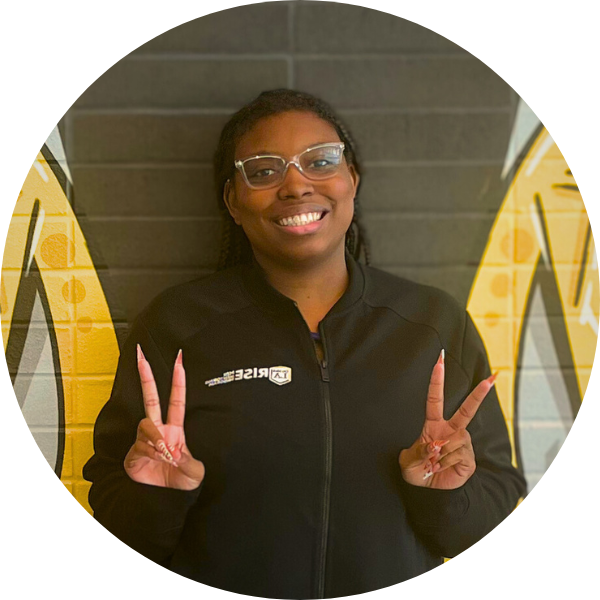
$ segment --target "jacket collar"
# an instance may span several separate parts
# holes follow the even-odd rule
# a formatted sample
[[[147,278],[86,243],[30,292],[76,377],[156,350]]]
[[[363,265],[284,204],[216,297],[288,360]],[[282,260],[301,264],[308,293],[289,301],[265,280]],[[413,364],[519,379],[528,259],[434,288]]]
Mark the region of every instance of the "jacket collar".
[[[282,294],[269,283],[263,270],[253,257],[253,262],[242,269],[242,284],[255,303],[270,311],[296,310],[295,301]],[[362,267],[347,251],[345,256],[349,277],[349,284],[343,295],[333,307],[328,314],[338,313],[352,306],[363,296],[365,285],[365,277]]]

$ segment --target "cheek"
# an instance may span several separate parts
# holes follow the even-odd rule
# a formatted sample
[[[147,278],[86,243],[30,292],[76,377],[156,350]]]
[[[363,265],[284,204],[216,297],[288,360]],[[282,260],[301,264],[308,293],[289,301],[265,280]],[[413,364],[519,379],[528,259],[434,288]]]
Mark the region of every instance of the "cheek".
[[[338,211],[344,215],[350,223],[354,213],[354,186],[352,185],[352,181],[349,176],[348,178],[341,181],[335,185],[334,196],[337,200],[338,207]]]
[[[235,206],[238,224],[242,225],[259,219],[268,203],[259,193],[246,192],[237,196],[238,199]]]

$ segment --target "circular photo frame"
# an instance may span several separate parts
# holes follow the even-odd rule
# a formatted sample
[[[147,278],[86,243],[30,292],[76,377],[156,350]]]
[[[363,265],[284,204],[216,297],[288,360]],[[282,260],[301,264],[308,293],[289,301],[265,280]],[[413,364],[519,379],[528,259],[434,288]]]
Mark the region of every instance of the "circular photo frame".
[[[297,89],[327,101],[351,129],[361,160],[361,212],[371,265],[388,274],[442,289],[467,311],[486,348],[510,449],[510,462],[526,483],[520,501],[537,486],[573,427],[591,378],[598,330],[600,292],[594,239],[580,188],[553,137],[530,107],[500,76],[452,41],[401,17],[358,6],[320,2],[246,5],[188,20],[131,51],[86,89],[48,135],[21,187],[7,230],[0,301],[4,343],[11,383],[27,427],[47,463],[78,503],[91,513],[84,467],[94,454],[93,433],[99,413],[109,399],[120,353],[137,318],[154,295],[217,270],[222,233],[212,161],[221,129],[232,114],[266,89]],[[257,379],[263,367],[274,371],[264,378],[285,391],[294,380],[295,367],[273,362],[266,365],[235,364],[206,377],[206,381]],[[324,575],[321,588],[289,593],[308,597],[339,596],[372,591],[400,581],[336,588]],[[286,591],[230,586],[210,580],[203,581],[216,588],[268,597],[286,596]],[[322,556],[335,565],[331,538]],[[485,468],[484,449],[474,453],[481,468]]]

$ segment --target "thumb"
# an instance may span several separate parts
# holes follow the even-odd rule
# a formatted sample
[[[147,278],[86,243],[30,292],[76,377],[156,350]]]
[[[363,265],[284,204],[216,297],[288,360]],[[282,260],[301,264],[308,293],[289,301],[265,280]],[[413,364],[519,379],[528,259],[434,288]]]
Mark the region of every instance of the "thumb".
[[[428,448],[428,444],[419,439],[409,448],[401,451],[399,460],[402,468],[407,469],[421,464],[428,458],[431,453]]]

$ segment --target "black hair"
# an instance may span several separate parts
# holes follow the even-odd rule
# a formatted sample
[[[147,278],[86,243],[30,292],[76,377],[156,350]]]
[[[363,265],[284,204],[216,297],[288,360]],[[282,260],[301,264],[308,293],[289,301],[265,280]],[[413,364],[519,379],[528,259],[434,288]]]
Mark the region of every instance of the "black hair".
[[[235,113],[224,126],[214,158],[214,172],[216,193],[223,222],[220,256],[217,269],[221,270],[238,264],[251,262],[252,250],[248,239],[241,226],[237,225],[229,213],[223,199],[226,182],[234,177],[235,171],[234,160],[235,148],[242,136],[255,126],[257,122],[264,118],[291,111],[311,112],[334,127],[340,139],[345,145],[344,154],[347,163],[353,167],[360,177],[362,170],[357,153],[356,145],[347,127],[326,102],[309,94],[289,89],[276,89],[261,93],[258,97]],[[366,265],[370,263],[370,251],[364,227],[360,220],[360,207],[357,192],[354,202],[354,215],[350,226],[346,234],[346,249],[358,261],[363,254]]]

